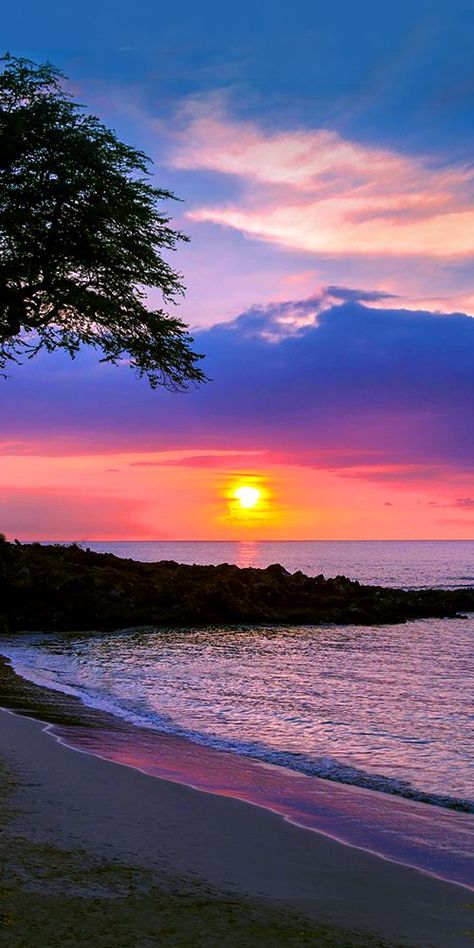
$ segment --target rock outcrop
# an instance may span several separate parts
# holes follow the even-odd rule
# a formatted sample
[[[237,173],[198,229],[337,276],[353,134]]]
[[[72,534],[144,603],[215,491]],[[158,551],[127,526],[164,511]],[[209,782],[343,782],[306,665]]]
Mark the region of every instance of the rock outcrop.
[[[343,576],[327,579],[322,576],[309,577],[300,572],[291,574],[278,563],[265,569],[243,568],[227,564],[216,566],[189,566],[170,561],[144,563],[70,546],[8,543],[0,540],[0,632],[47,630],[70,632],[93,629],[101,630],[143,625],[156,625],[170,627],[227,624],[323,624],[328,623],[369,625],[401,622],[418,617],[454,617],[461,612],[474,611],[474,589],[444,590],[407,590],[362,585]]]

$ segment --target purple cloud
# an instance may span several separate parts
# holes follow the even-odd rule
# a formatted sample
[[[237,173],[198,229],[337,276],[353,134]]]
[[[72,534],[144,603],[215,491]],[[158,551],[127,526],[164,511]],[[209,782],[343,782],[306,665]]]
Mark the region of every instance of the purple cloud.
[[[208,385],[181,395],[153,392],[136,380],[126,366],[116,369],[97,364],[96,354],[85,352],[74,362],[45,356],[15,371],[14,377],[0,383],[2,406],[0,440],[31,442],[50,451],[82,451],[190,449],[202,454],[212,449],[264,451],[282,461],[334,468],[396,464],[403,468],[407,480],[421,476],[422,468],[469,468],[474,462],[472,423],[474,408],[474,319],[462,314],[440,315],[427,312],[369,306],[380,295],[332,287],[318,296],[253,308],[230,323],[219,324],[196,334],[196,347],[207,354],[206,371],[212,380]]]

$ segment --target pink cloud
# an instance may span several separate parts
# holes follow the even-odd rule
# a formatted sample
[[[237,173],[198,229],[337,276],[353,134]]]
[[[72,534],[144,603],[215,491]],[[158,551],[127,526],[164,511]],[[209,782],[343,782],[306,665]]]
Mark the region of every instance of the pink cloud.
[[[450,166],[425,156],[411,157],[386,148],[377,148],[345,139],[336,132],[328,129],[268,131],[253,123],[229,118],[219,103],[191,102],[182,112],[183,127],[174,140],[172,163],[176,168],[188,170],[206,169],[239,178],[244,188],[238,200],[221,205],[206,204],[193,209],[187,216],[193,221],[215,223],[238,230],[248,236],[296,250],[336,256],[420,256],[447,259],[471,254],[474,249],[474,170],[461,166]]]

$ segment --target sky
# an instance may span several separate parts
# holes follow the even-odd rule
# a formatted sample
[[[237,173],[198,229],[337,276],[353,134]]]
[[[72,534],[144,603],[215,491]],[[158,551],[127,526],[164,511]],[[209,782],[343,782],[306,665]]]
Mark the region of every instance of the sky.
[[[210,382],[180,395],[151,390],[126,367],[99,365],[96,353],[84,350],[74,362],[62,354],[42,355],[0,380],[0,530],[19,539],[389,539],[474,538],[474,324],[473,5],[463,2],[293,1],[163,3],[83,2],[78,8],[51,0],[39,4],[23,0],[3,11],[3,46],[13,54],[55,63],[68,77],[68,90],[125,139],[151,156],[156,183],[181,198],[169,207],[176,225],[192,238],[171,257],[188,289],[178,312],[189,324]],[[234,494],[244,484],[259,490],[259,503],[242,509]]]

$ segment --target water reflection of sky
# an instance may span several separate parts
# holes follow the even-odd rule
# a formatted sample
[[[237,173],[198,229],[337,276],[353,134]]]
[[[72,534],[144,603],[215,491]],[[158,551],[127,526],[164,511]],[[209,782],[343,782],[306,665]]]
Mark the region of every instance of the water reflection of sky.
[[[299,771],[406,795],[423,794],[442,802],[445,798],[472,799],[474,747],[471,698],[474,684],[474,666],[472,658],[472,620],[421,620],[403,625],[371,628],[343,627],[244,630],[230,629],[134,632],[52,641],[37,649],[16,643],[11,646],[16,663],[39,680],[76,689],[89,703],[111,710],[135,723],[181,735],[199,743],[283,765]]]
[[[259,544],[255,541],[250,540],[238,543],[237,548],[237,552],[235,562],[240,568],[257,567],[260,565],[260,558],[261,554],[259,548]]]

